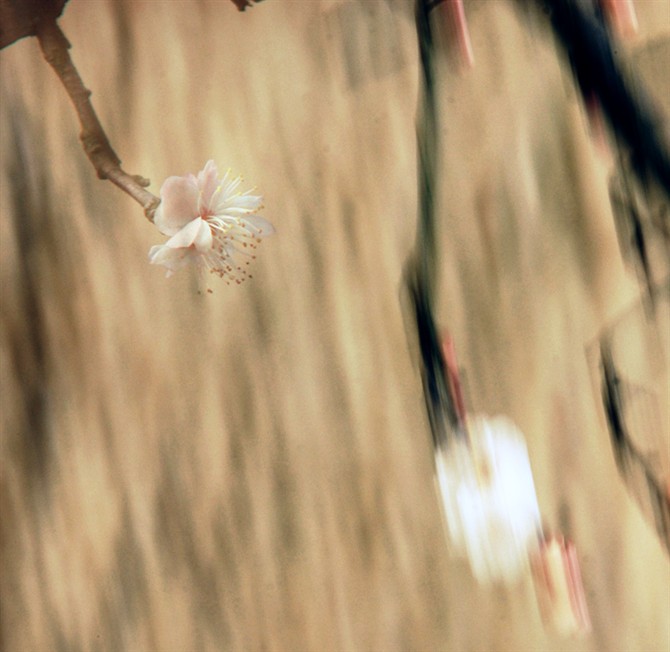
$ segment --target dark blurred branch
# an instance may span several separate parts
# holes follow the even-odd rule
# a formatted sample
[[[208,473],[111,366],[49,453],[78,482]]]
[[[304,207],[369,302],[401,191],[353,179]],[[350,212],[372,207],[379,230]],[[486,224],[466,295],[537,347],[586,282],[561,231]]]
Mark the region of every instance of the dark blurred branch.
[[[54,69],[71,99],[79,118],[82,130],[80,136],[85,152],[95,168],[100,179],[108,179],[137,201],[144,209],[146,217],[151,221],[160,199],[145,189],[151,183],[142,177],[129,175],[120,168],[120,161],[110,144],[90,101],[91,92],[85,87],[69,55],[70,44],[54,19],[39,23],[34,30],[46,60]]]
[[[438,330],[434,320],[434,308],[433,303],[437,270],[436,208],[435,203],[439,147],[437,123],[437,106],[434,63],[435,57],[435,44],[429,14],[432,7],[424,4],[423,0],[417,0],[415,16],[420,60],[420,93],[417,119],[418,181],[419,211],[417,229],[416,256],[409,259],[405,272],[405,281],[410,296],[422,363],[421,367],[424,396],[435,448],[443,447],[461,431],[458,413],[449,385],[448,373],[442,351]]]
[[[609,342],[604,337],[601,341],[602,399],[611,436],[611,441],[618,469],[631,493],[647,518],[652,520],[661,541],[665,547],[666,552],[670,553],[670,495],[667,484],[662,486],[655,474],[647,458],[632,441],[626,422],[625,413],[624,388],[623,383],[614,364]],[[641,491],[635,480],[636,475],[643,478],[646,491]]]
[[[629,149],[633,170],[644,187],[654,180],[670,199],[670,148],[660,120],[651,101],[637,82],[633,91],[615,57],[609,33],[595,12],[589,10],[587,3],[576,0],[534,0],[535,4],[546,14],[556,37],[569,61],[583,96],[587,98],[591,95],[596,97],[617,139]]]
[[[645,188],[654,179],[670,200],[670,144],[652,102],[638,82],[633,91],[615,57],[609,32],[597,13],[589,8],[591,3],[582,0],[530,0],[545,14],[555,35],[571,65],[577,82],[585,100],[597,99],[616,138],[628,148],[635,173]],[[426,14],[446,0],[425,0],[423,9]]]
[[[438,136],[437,103],[435,77],[435,43],[429,14],[431,10],[424,5],[423,0],[417,0],[415,16],[420,64],[420,94],[417,121],[418,181],[419,208],[416,249],[419,254],[417,261],[417,281],[421,292],[425,294],[429,313],[432,312],[432,303],[437,266],[435,205],[439,143]]]

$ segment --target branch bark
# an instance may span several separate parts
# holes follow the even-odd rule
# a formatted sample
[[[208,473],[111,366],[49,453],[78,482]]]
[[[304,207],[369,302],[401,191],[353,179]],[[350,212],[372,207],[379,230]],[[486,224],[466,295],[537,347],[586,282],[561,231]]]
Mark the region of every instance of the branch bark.
[[[263,0],[232,0],[232,1],[237,7],[239,11],[245,11],[246,8],[252,6],[252,2],[258,2]]]
[[[45,20],[36,25],[35,32],[45,59],[52,67],[60,79],[72,102],[78,115],[81,127],[80,139],[87,155],[95,169],[99,178],[109,180],[129,195],[143,207],[146,217],[152,221],[156,209],[160,202],[159,198],[146,190],[149,180],[137,175],[130,175],[121,169],[120,160],[112,148],[90,101],[91,92],[85,87],[68,51],[71,46],[55,20]]]
[[[35,26],[41,21],[54,20],[61,15],[67,0],[0,0],[0,50],[22,38],[35,35]]]

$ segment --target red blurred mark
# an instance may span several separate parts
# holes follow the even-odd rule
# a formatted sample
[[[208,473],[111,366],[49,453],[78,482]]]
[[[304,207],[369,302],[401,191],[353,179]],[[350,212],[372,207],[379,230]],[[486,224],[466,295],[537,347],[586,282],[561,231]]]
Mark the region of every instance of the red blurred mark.
[[[592,93],[585,97],[585,106],[589,124],[589,129],[596,151],[606,163],[611,161],[611,151],[608,138],[607,129],[600,103],[595,95]]]
[[[635,35],[638,30],[638,23],[634,6],[633,0],[600,0],[603,11],[607,19],[621,36],[625,38],[629,38]]]
[[[458,47],[459,54],[464,67],[471,68],[474,64],[474,56],[463,4],[463,0],[446,0],[443,4],[446,8],[449,23],[455,34]]]
[[[466,418],[466,408],[460,381],[459,370],[455,352],[455,348],[453,339],[449,334],[445,334],[442,343],[442,353],[446,368],[450,393],[453,399],[457,415],[461,423],[464,423]]]
[[[544,623],[564,635],[584,634],[590,631],[591,625],[578,561],[574,544],[560,536],[549,538],[541,543],[539,551],[531,557],[531,566],[539,608]]]

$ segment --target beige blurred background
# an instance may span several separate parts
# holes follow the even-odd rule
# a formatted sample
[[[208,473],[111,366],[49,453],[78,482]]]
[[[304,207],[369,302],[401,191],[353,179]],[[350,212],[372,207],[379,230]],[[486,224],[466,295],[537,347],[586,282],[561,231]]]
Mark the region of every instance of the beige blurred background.
[[[243,175],[265,195],[264,215],[276,225],[278,235],[264,242],[250,282],[234,288],[186,269],[170,279],[145,261],[149,246],[165,241],[129,198],[96,177],[79,146],[75,114],[33,38],[0,52],[1,366],[2,646],[7,652],[105,650],[174,652],[203,650],[282,651],[664,652],[670,649],[670,570],[667,556],[617,474],[587,354],[600,330],[641,295],[635,272],[623,265],[607,195],[608,162],[594,147],[569,75],[541,24],[505,0],[465,1],[477,65],[461,72],[443,29],[438,70],[442,147],[439,320],[454,336],[473,410],[510,415],[527,437],[541,510],[549,527],[565,530],[577,544],[594,632],[582,640],[565,640],[543,630],[529,577],[513,587],[480,587],[464,563],[450,558],[443,534],[416,354],[401,306],[401,272],[414,244],[417,211],[415,121],[419,77],[412,3],[404,0],[267,0],[242,14],[224,0],[70,0],[61,21],[81,75],[125,169],[151,178],[155,194],[165,176],[198,171],[209,157]],[[640,35],[626,47],[661,104],[670,98],[670,7],[666,0],[638,0]]]

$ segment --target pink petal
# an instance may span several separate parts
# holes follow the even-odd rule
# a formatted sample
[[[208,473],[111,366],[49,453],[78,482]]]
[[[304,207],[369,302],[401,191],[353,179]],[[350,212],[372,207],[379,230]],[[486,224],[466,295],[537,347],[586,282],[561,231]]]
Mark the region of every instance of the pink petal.
[[[255,230],[258,237],[265,237],[275,233],[275,228],[270,222],[258,215],[249,215],[242,218],[244,223],[250,225]]]
[[[189,264],[192,260],[192,256],[189,249],[175,249],[162,245],[154,245],[149,252],[149,257],[150,263],[165,266],[168,271],[166,276],[170,276],[177,270]]]
[[[198,251],[202,251],[211,248],[212,240],[211,230],[205,221],[198,217],[181,229],[166,242],[165,246],[172,249],[187,248],[193,245]]]
[[[212,231],[208,223],[204,220],[200,220],[200,223],[198,231],[194,237],[193,244],[198,252],[204,253],[212,248],[213,240]]]
[[[155,245],[150,248],[148,256],[150,261],[152,264],[156,262],[156,260],[160,258],[162,250],[165,248],[164,245]]]
[[[209,160],[203,169],[197,174],[197,182],[199,190],[199,203],[198,207],[201,215],[205,211],[209,210],[212,197],[218,186],[218,169],[214,160]]]
[[[198,215],[198,188],[193,179],[188,177],[170,176],[164,182],[160,190],[161,203],[155,213],[154,222],[160,231],[166,235],[174,235]]]

